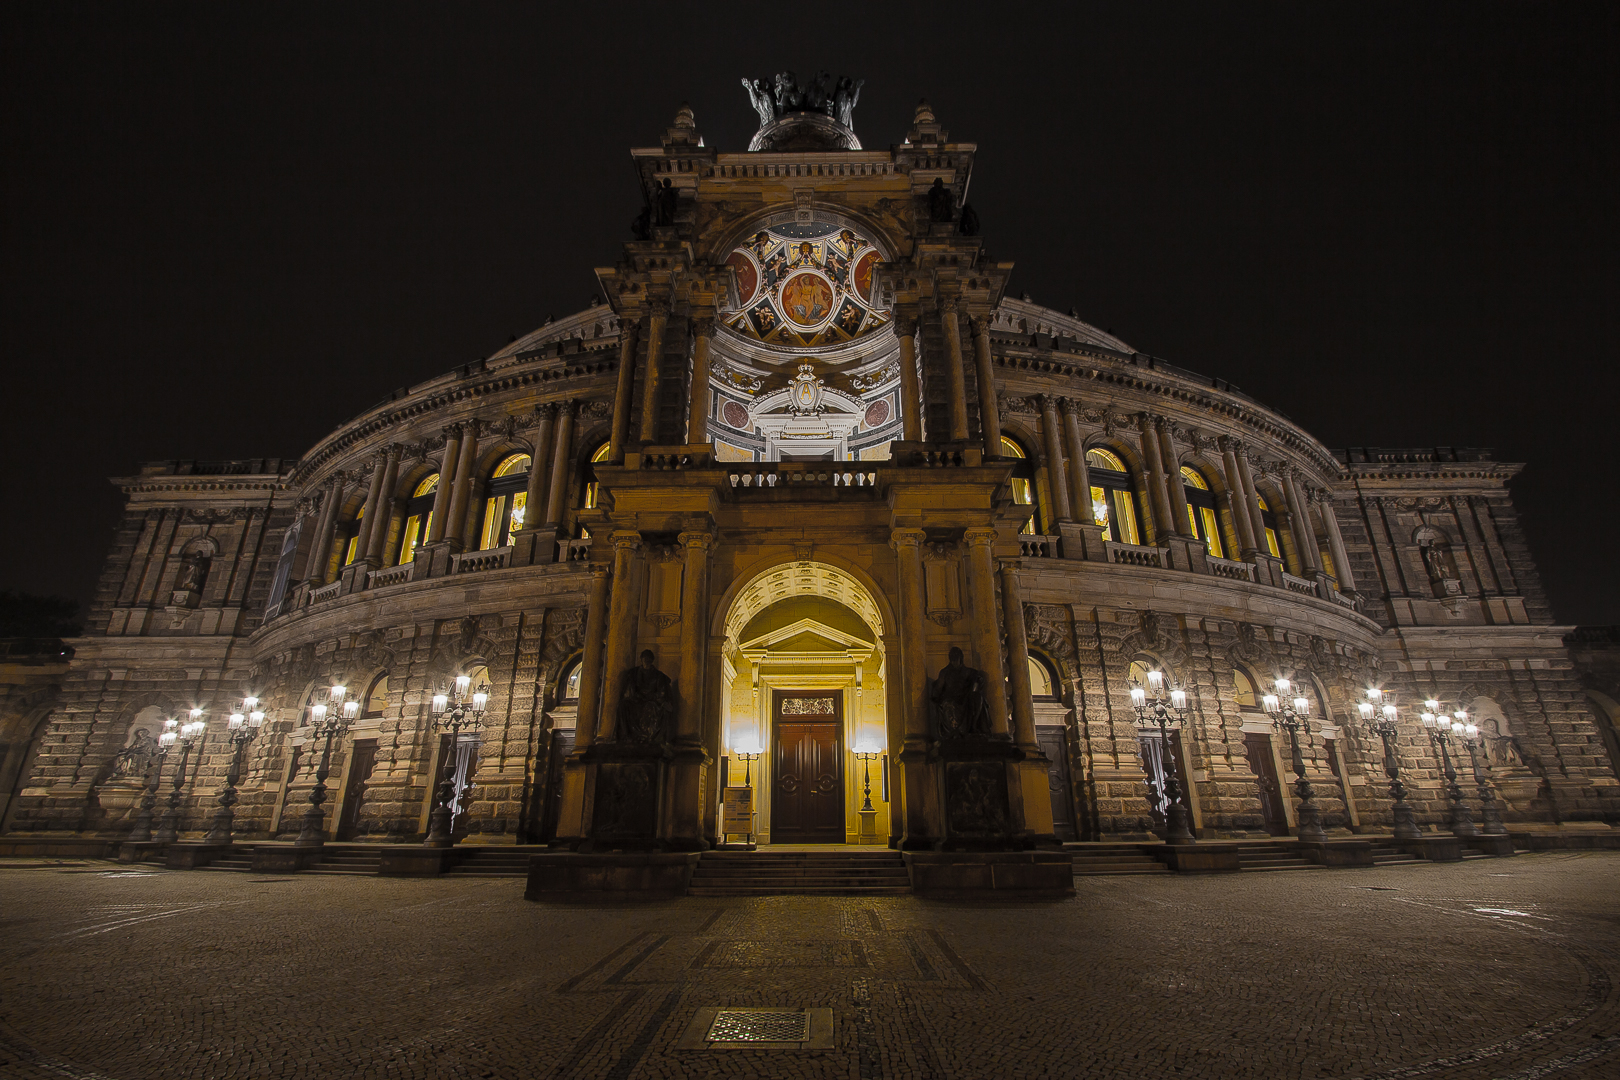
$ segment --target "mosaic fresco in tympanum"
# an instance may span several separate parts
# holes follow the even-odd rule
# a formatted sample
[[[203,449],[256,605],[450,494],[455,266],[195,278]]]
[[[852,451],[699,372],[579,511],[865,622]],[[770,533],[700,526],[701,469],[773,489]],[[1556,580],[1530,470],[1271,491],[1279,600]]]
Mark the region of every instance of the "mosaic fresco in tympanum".
[[[780,224],[758,230],[728,256],[727,262],[737,273],[740,307],[726,322],[730,328],[750,338],[786,347],[813,347],[839,344],[866,335],[887,324],[890,317],[873,303],[873,272],[882,256],[869,240],[849,228],[834,223]]]

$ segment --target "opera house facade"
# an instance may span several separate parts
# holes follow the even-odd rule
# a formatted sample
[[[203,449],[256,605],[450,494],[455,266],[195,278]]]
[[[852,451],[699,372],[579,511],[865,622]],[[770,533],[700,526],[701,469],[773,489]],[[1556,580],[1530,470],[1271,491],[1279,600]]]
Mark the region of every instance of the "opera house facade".
[[[1507,487],[1521,467],[1469,449],[1333,450],[1243,389],[1162,361],[1013,289],[1013,263],[990,257],[966,195],[976,156],[922,105],[899,146],[863,149],[850,119],[858,87],[749,83],[761,129],[742,153],[707,148],[686,108],[656,146],[631,151],[646,203],[616,264],[596,270],[600,299],[480,360],[385,397],[294,459],[153,462],[116,481],[126,502],[85,630],[47,692],[11,699],[7,835],[171,841],[348,842],[418,847],[544,845],[561,854],[702,852],[721,846],[864,845],[930,853],[1059,851],[1064,843],[1452,835],[1613,836],[1620,821],[1614,701],[1581,666],[1547,604]]]

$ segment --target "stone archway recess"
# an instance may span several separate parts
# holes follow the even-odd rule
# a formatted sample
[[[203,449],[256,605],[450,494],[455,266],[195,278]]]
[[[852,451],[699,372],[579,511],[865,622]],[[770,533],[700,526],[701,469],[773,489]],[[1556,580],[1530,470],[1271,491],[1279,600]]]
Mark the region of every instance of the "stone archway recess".
[[[844,711],[845,757],[860,737],[888,732],[884,631],[892,622],[885,620],[884,606],[868,585],[846,569],[828,562],[802,560],[774,564],[742,579],[722,607],[727,686],[721,697],[727,704],[723,727],[726,745],[746,728],[767,752],[753,770],[761,800],[761,832],[769,832],[770,749],[772,745],[767,716],[774,688],[842,690],[847,697]],[[838,605],[861,620],[872,639],[864,642],[806,619],[786,629],[806,629],[827,641],[823,661],[805,663],[803,671],[775,671],[744,657],[742,634],[756,616],[776,604],[797,599],[818,599]],[[742,674],[755,688],[739,701],[731,694],[733,673]],[[846,776],[852,776],[853,758],[846,762]],[[872,825],[886,833],[889,824]]]

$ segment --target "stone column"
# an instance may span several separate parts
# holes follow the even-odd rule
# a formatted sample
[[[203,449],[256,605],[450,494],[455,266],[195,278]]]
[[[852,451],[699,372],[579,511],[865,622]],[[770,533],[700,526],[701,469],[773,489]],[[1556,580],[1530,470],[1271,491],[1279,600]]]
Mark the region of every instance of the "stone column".
[[[1071,496],[1075,518],[1081,524],[1096,524],[1090,493],[1089,470],[1079,429],[1079,405],[1066,397],[1061,403],[1069,463],[1069,474]]]
[[[551,474],[547,504],[543,520],[543,528],[554,529],[560,526],[565,508],[569,485],[568,478],[573,438],[573,427],[575,402],[562,402],[557,409],[555,441],[551,457]]]
[[[366,562],[374,568],[382,566],[385,547],[392,520],[392,506],[397,483],[398,465],[402,447],[398,444],[391,444],[387,449],[380,485],[375,504],[375,516],[369,529],[365,552]],[[372,519],[372,513],[368,511],[367,518]]]
[[[1224,436],[1219,439],[1225,472],[1225,485],[1230,495],[1231,516],[1243,559],[1250,559],[1258,548],[1253,530],[1252,501],[1239,470],[1234,441]]]
[[[374,526],[380,515],[378,507],[388,460],[387,455],[379,453],[374,460],[367,496],[363,507],[355,548],[357,562],[365,559],[370,549],[370,537]]]
[[[899,357],[901,384],[902,439],[908,442],[920,442],[923,437],[922,419],[924,406],[917,369],[915,348],[918,320],[915,311],[898,313],[895,324],[899,338]]]
[[[1179,457],[1168,421],[1161,421],[1158,432],[1160,441],[1167,489],[1176,523],[1175,532],[1190,538],[1196,538],[1196,530],[1192,525],[1184,482],[1180,474]]]
[[[661,367],[663,336],[668,311],[660,306],[653,309],[647,318],[647,334],[646,365],[642,389],[643,394],[639,441],[643,444],[656,442],[658,426],[658,395]]]
[[[343,480],[335,477],[325,486],[322,504],[310,550],[306,581],[309,588],[316,588],[327,583],[337,522],[337,515],[344,488]]]
[[[459,456],[460,425],[444,428],[445,444],[431,514],[431,518],[426,543],[436,543],[443,538],[449,509],[450,493]]]
[[[637,342],[639,335],[639,323],[631,319],[622,319],[620,325],[620,340],[619,363],[613,408],[610,441],[609,460],[622,464],[625,445],[628,439],[633,392]]]
[[[925,615],[924,588],[921,548],[925,535],[922,529],[898,528],[891,531],[891,547],[896,551],[899,588],[900,694],[904,724],[904,739],[898,753],[891,747],[899,776],[891,791],[902,803],[904,830],[899,846],[907,850],[930,850],[942,832],[938,790],[928,758],[929,744],[925,632],[923,626]]]
[[[455,479],[447,510],[448,520],[445,527],[444,539],[457,546],[458,551],[464,547],[464,534],[478,445],[478,421],[470,420],[464,424],[456,468]]]
[[[992,528],[969,528],[963,533],[969,556],[968,569],[970,635],[977,667],[985,673],[988,684],[986,695],[992,736],[1004,739],[1010,736],[1004,672],[1001,655],[1001,636],[997,621],[997,607],[994,594],[995,572],[992,547],[997,535]]]
[[[1344,595],[1355,596],[1357,592],[1353,574],[1333,505],[1332,491],[1323,491],[1320,496],[1317,504],[1336,572],[1339,589]]]
[[[1047,460],[1048,484],[1051,496],[1054,521],[1073,521],[1070,486],[1064,464],[1061,434],[1059,428],[1057,400],[1049,395],[1040,395],[1039,400],[1041,410],[1044,453]]]
[[[685,549],[681,601],[681,655],[678,685],[677,728],[674,741],[673,784],[669,835],[670,845],[678,849],[699,850],[709,847],[703,836],[704,772],[711,759],[702,742],[705,672],[708,649],[708,584],[710,551],[714,537],[709,531],[680,532],[678,539]]]
[[[594,741],[599,723],[603,669],[604,640],[608,618],[608,599],[609,567],[600,563],[591,563],[590,570],[592,575],[588,595],[575,739],[573,754],[579,755]]]
[[[1301,565],[1302,576],[1314,578],[1320,570],[1320,560],[1313,522],[1299,488],[1295,472],[1286,468],[1283,473],[1284,494],[1288,502],[1295,549]]]
[[[689,412],[686,440],[688,444],[704,444],[709,442],[707,424],[710,402],[710,349],[715,323],[714,317],[704,315],[693,320],[694,339]]]
[[[1035,732],[1027,641],[1017,566],[1012,562],[1003,562],[1000,568],[1003,603],[1003,618],[1006,630],[1008,665],[1007,680],[1012,700],[1013,732],[1016,744],[1027,752],[1038,751]]]
[[[541,527],[545,518],[544,505],[547,479],[550,468],[552,431],[557,410],[554,405],[547,404],[536,407],[537,423],[533,437],[531,461],[525,497],[524,530],[531,531]]]
[[[1154,542],[1162,545],[1169,537],[1177,532],[1166,486],[1161,447],[1153,418],[1144,413],[1140,418],[1140,431],[1147,476],[1148,495],[1152,505]]]
[[[1247,454],[1241,444],[1232,443],[1241,486],[1241,495],[1243,506],[1250,517],[1255,551],[1263,556],[1271,557],[1266,541],[1264,516],[1259,504],[1258,490],[1254,482]]]
[[[634,531],[615,531],[610,537],[614,550],[613,576],[604,659],[604,690],[596,737],[602,741],[613,741],[615,734],[616,710],[625,673],[634,662],[637,623],[639,617],[635,576],[635,558],[640,546],[640,534]]]
[[[945,297],[941,302],[940,309],[947,354],[946,359],[951,419],[950,442],[965,442],[968,438],[968,428],[964,363],[957,301],[955,297]]]
[[[984,451],[985,458],[1001,455],[1001,435],[992,359],[988,313],[971,319]],[[1068,517],[1060,512],[1059,517]]]

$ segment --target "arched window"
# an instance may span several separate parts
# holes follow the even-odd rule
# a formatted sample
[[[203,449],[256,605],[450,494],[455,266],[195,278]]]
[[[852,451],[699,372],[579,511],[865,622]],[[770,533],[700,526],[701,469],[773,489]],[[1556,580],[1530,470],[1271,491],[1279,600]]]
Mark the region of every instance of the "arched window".
[[[582,661],[579,657],[565,666],[558,679],[558,693],[557,698],[560,703],[577,703],[579,697],[582,674]]]
[[[1111,451],[1094,447],[1085,454],[1091,483],[1090,494],[1095,519],[1103,528],[1103,539],[1133,545],[1140,544],[1135,501],[1123,462]]]
[[[1187,466],[1181,466],[1180,473],[1184,483],[1190,521],[1194,533],[1203,542],[1209,555],[1219,559],[1225,555],[1221,540],[1215,500],[1207,480],[1197,470]]]
[[[1032,699],[1039,701],[1058,701],[1057,687],[1060,683],[1055,674],[1043,659],[1031,654],[1028,657]]]
[[[595,475],[594,465],[607,460],[611,447],[610,443],[604,442],[593,452],[585,469],[584,498],[582,508],[589,509],[597,506],[598,486]]]
[[[415,550],[427,539],[431,528],[433,504],[439,481],[439,473],[433,473],[418,483],[406,503],[405,512],[406,516],[396,563],[401,564],[413,562]]]
[[[343,528],[341,534],[344,554],[342,565],[347,566],[353,564],[362,553],[358,551],[358,545],[359,535],[362,530],[365,509],[363,505],[353,519]]]
[[[526,508],[526,490],[531,459],[527,453],[517,453],[502,460],[493,473],[486,502],[480,548],[487,549],[504,547],[511,543],[511,534],[522,527]]]
[[[1259,710],[1260,705],[1254,683],[1248,674],[1241,669],[1234,669],[1235,697],[1235,702],[1240,709],[1251,710]]]
[[[386,672],[374,679],[363,700],[362,713],[363,718],[381,717],[387,706],[388,684],[388,676]]]
[[[1270,508],[1263,495],[1257,495],[1257,500],[1261,513],[1265,534],[1265,540],[1267,549],[1272,556],[1281,559],[1282,555],[1279,540],[1279,525],[1275,514]]]
[[[1021,506],[1034,506],[1034,468],[1023,448],[1011,438],[1003,436],[1001,442],[1003,456],[1013,460],[1014,464],[1013,476],[1010,482],[1014,503]],[[1020,531],[1026,534],[1036,533],[1035,514],[1032,508],[1028,518]]]

